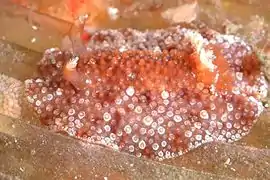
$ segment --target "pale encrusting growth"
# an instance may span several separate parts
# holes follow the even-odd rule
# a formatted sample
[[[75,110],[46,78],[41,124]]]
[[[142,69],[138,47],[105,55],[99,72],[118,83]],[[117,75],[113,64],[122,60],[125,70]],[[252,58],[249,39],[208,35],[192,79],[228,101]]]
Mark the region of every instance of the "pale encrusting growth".
[[[42,122],[57,132],[65,132],[70,135],[103,145],[139,156],[144,156],[161,160],[167,158],[178,156],[207,142],[216,141],[233,142],[246,135],[250,130],[263,110],[261,99],[267,95],[267,83],[261,71],[259,62],[251,47],[237,37],[219,34],[208,29],[184,26],[176,26],[171,28],[149,31],[139,31],[131,29],[109,30],[98,31],[92,35],[88,45],[88,50],[75,58],[70,52],[51,49],[46,51],[39,65],[40,76],[26,81],[26,93],[28,101],[35,110]]]
[[[23,96],[22,95],[24,92],[24,84],[20,81],[16,79],[9,77],[3,74],[0,74],[0,113],[10,117],[16,118],[20,118],[21,116],[21,112],[22,110],[20,101],[21,101]]]

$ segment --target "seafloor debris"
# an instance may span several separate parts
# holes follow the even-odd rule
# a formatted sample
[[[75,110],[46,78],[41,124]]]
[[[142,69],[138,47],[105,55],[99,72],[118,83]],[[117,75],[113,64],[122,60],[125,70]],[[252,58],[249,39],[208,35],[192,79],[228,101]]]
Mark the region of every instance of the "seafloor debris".
[[[69,135],[136,155],[159,159],[163,159],[178,156],[205,143],[213,141],[232,142],[238,140],[249,132],[263,110],[261,99],[267,95],[267,83],[260,69],[260,64],[257,57],[252,48],[238,37],[220,34],[204,27],[200,28],[190,25],[178,25],[166,29],[139,31],[133,29],[101,30],[92,34],[85,51],[76,56],[67,51],[62,51],[58,49],[50,49],[46,51],[38,66],[40,73],[38,77],[26,81],[26,94],[29,102],[42,122],[56,132],[65,132]]]
[[[161,13],[163,18],[168,20],[172,23],[188,22],[189,23],[195,20],[197,16],[199,8],[198,3],[199,2],[195,1],[191,3],[187,3],[183,5],[179,5],[178,7],[171,8]]]

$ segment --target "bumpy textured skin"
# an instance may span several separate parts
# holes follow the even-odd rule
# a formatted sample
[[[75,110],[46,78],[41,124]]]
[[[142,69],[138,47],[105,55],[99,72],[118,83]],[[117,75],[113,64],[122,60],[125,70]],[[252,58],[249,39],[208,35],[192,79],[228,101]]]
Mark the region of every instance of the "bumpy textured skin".
[[[260,64],[251,47],[237,37],[219,34],[206,28],[199,28],[192,26],[179,25],[165,29],[142,31],[132,29],[104,30],[93,33],[88,44],[88,50],[80,54],[75,65],[75,71],[70,71],[66,64],[70,63],[73,57],[70,52],[53,49],[47,50],[39,64],[40,76],[26,81],[26,92],[28,100],[37,113],[42,122],[54,131],[65,132],[69,135],[136,155],[153,158],[160,160],[178,156],[207,142],[216,141],[232,142],[238,140],[249,132],[263,110],[261,99],[267,95],[267,84],[263,75],[260,70]],[[203,66],[201,62],[204,57],[214,63],[215,69]],[[201,53],[201,49],[205,50],[209,53]]]

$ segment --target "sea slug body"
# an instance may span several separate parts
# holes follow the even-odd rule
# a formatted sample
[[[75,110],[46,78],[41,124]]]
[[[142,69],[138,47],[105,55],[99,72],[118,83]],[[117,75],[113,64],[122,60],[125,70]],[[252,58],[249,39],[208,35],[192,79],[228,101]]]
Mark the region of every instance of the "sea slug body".
[[[238,37],[213,32],[205,28],[196,28],[183,25],[178,25],[164,29],[140,31],[132,29],[102,30],[95,32],[87,44],[87,51],[75,57],[71,52],[48,48],[38,66],[40,72],[39,76],[26,81],[26,92],[28,101],[42,122],[52,130],[58,132],[66,132],[68,135],[106,146],[141,157],[142,156],[161,160],[181,155],[205,143],[213,141],[233,142],[248,134],[263,110],[261,99],[267,95],[267,83],[263,74],[260,70],[260,64],[257,57],[251,47]]]

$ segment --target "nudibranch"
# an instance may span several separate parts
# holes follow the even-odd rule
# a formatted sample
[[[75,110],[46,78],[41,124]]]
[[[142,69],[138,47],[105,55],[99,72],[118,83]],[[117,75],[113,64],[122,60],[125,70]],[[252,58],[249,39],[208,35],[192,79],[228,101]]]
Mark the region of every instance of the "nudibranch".
[[[46,50],[42,59],[38,64],[39,76],[26,81],[26,94],[30,105],[35,111],[41,122],[56,132],[64,132],[71,136],[135,155],[161,160],[181,155],[205,143],[214,141],[233,142],[248,134],[264,108],[261,101],[267,94],[267,82],[260,68],[259,60],[251,47],[238,37],[218,33],[207,28],[183,25],[177,25],[166,29],[148,30],[142,31],[131,29],[100,30],[92,34],[85,51],[77,54],[55,48]]]

